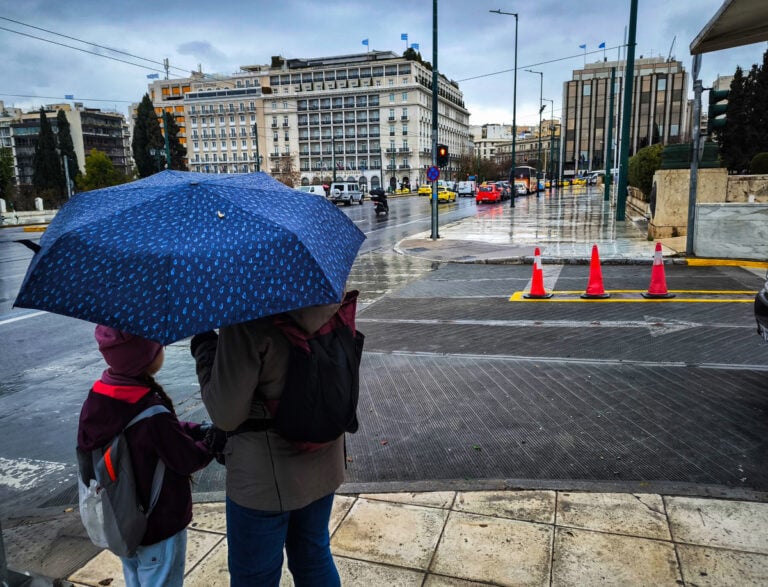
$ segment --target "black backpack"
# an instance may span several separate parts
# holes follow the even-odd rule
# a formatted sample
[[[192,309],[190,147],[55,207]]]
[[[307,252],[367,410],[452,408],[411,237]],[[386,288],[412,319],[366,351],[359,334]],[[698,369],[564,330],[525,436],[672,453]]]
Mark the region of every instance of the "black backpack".
[[[273,323],[284,333],[290,344],[290,355],[285,386],[276,408],[271,405],[275,426],[283,437],[294,442],[309,445],[330,442],[346,432],[353,433],[358,430],[357,407],[359,392],[359,369],[365,336],[355,329],[354,321],[358,291],[352,291],[347,293],[337,313],[317,331],[309,335],[286,314],[274,316]]]

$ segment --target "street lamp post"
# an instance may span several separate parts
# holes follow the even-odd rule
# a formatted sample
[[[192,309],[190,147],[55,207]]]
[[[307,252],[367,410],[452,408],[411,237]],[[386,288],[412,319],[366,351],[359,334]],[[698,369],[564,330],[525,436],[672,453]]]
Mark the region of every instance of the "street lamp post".
[[[551,120],[549,129],[551,133],[550,150],[550,154],[547,169],[547,173],[550,178],[550,183],[551,189],[555,185],[552,181],[552,161],[553,157],[552,154],[553,150],[552,150],[554,139],[554,123],[551,121],[554,121],[554,100],[550,99],[541,98],[541,102],[549,101],[551,105]]]
[[[512,194],[510,199],[511,203],[511,207],[515,207],[515,201],[516,191],[514,187],[514,181],[516,162],[516,136],[517,132],[516,125],[516,103],[517,81],[517,58],[518,36],[518,13],[514,13],[504,12],[499,9],[495,10],[490,10],[489,12],[505,15],[515,16],[515,34],[514,57],[513,92],[513,103],[512,142],[512,163],[510,176],[510,182]]]
[[[538,170],[540,174],[542,170],[542,164],[541,159],[542,153],[541,128],[542,118],[542,114],[544,107],[542,104],[543,100],[542,96],[543,94],[543,72],[527,69],[524,71],[531,73],[540,75],[540,101],[538,135]],[[538,175],[537,177],[537,184],[538,182]],[[537,186],[537,193],[538,191],[538,184]]]
[[[257,123],[255,122],[253,126],[254,131],[255,149],[256,171],[259,172],[261,171],[261,157],[259,153],[258,132]]]

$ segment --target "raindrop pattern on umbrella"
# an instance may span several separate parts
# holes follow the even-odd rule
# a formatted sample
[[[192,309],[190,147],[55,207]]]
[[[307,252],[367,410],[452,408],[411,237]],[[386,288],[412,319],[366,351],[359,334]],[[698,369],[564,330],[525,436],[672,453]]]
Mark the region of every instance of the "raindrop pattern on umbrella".
[[[79,194],[64,206],[41,239],[41,249],[32,260],[15,305],[46,310],[116,327],[166,344],[198,332],[314,304],[332,303],[341,300],[347,277],[364,235],[333,203],[286,187],[265,174],[219,175],[167,171],[133,183]]]

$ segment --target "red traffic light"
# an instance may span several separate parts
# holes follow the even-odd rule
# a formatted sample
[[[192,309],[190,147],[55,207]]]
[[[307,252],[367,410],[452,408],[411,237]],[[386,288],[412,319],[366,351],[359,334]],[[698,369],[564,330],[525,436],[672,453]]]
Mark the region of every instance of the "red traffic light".
[[[442,144],[438,144],[437,147],[436,163],[438,167],[443,167],[447,165],[449,156],[448,147]]]

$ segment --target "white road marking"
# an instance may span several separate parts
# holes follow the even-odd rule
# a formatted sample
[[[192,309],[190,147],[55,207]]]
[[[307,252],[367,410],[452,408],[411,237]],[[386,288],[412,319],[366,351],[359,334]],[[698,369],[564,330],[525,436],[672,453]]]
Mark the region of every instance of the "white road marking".
[[[63,463],[35,460],[23,458],[19,459],[9,459],[0,457],[0,486],[22,491],[30,489],[42,483],[48,475],[63,472],[67,465]]]
[[[46,314],[48,313],[40,310],[39,312],[35,312],[4,320],[0,321],[0,326],[12,323],[18,321],[39,316]]]

